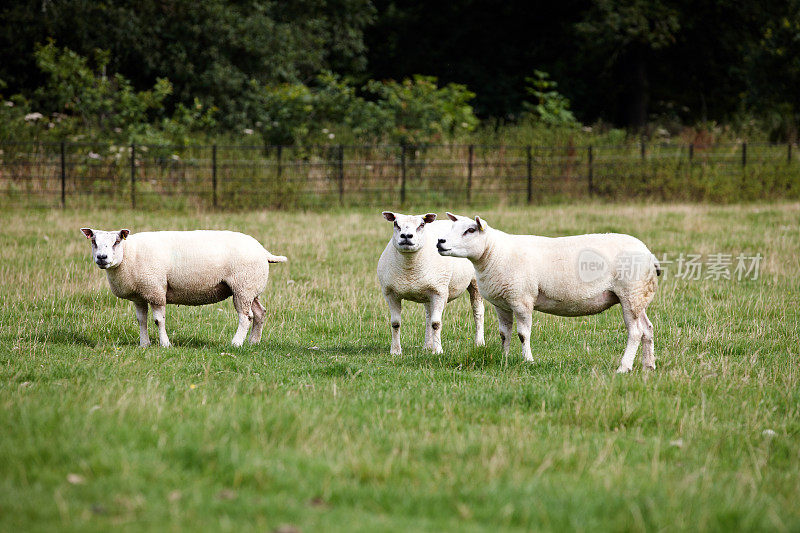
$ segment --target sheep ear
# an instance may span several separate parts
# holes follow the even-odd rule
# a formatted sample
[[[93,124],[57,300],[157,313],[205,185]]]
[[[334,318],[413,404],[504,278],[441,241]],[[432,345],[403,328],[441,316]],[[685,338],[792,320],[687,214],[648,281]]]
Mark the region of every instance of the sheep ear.
[[[457,216],[449,212],[447,212],[446,215],[451,221],[457,221]]]
[[[396,217],[394,213],[387,211],[382,212],[382,213],[385,219],[392,222],[395,221]]]
[[[436,219],[437,215],[434,213],[429,213],[423,216],[423,220],[426,224],[432,222]]]
[[[80,231],[85,235],[87,239],[92,239],[94,235],[93,229],[89,228],[81,228]]]
[[[126,229],[123,229],[119,231],[119,236],[121,240],[125,240],[130,233],[130,230]]]
[[[479,230],[481,231],[485,231],[486,227],[486,223],[479,216],[475,216],[475,221]]]

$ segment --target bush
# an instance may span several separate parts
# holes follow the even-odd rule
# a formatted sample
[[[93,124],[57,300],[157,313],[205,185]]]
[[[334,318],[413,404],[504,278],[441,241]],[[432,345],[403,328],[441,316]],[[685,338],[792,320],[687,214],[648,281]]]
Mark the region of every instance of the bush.
[[[411,144],[417,144],[435,141],[441,141],[446,137],[452,137],[474,130],[478,123],[469,102],[476,96],[463,85],[451,83],[439,89],[436,77],[415,75],[413,79],[407,79],[400,83],[393,81],[381,82],[373,80],[367,83],[365,90],[377,96],[377,107],[385,112],[391,120],[392,128],[388,133],[393,141]]]
[[[106,142],[131,142],[157,144],[188,144],[191,140],[191,134],[212,128],[215,124],[213,116],[215,109],[205,108],[196,98],[191,109],[179,104],[171,115],[166,114],[165,102],[172,93],[172,86],[168,79],[160,78],[150,90],[135,91],[130,81],[118,74],[107,75],[105,71],[109,60],[108,51],[95,51],[95,68],[91,67],[88,59],[66,48],[60,49],[50,42],[46,45],[37,47],[35,54],[38,66],[47,76],[47,83],[35,92],[36,108],[19,94],[3,102],[0,111],[0,140],[84,140]],[[50,110],[44,113],[32,109]]]
[[[580,125],[570,110],[570,103],[568,99],[556,91],[557,83],[549,78],[546,72],[534,70],[534,77],[526,77],[525,81],[530,85],[525,88],[527,93],[536,98],[536,103],[522,102],[529,115],[548,126],[563,127],[576,127]]]
[[[317,142],[327,143],[337,137],[334,131],[351,135],[354,139],[371,142],[396,142],[416,144],[443,140],[474,129],[478,122],[467,102],[475,96],[463,86],[454,83],[439,89],[435,78],[419,76],[401,83],[369,81],[364,90],[375,96],[375,101],[369,101],[356,94],[356,89],[336,75],[325,73],[316,78],[316,85],[312,87],[297,83],[274,86],[263,86],[251,81],[250,90],[250,113],[253,124],[268,144],[307,144]]]

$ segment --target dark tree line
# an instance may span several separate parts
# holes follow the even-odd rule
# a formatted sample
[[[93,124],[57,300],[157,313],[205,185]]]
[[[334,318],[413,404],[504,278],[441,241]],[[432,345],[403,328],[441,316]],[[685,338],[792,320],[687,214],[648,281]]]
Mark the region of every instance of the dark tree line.
[[[37,0],[6,0],[0,8],[0,79],[5,85],[2,94],[29,93],[44,83],[33,59],[34,46],[51,40],[90,58],[98,50],[110,51],[109,68],[126,76],[138,88],[151,87],[158,76],[173,82],[175,102],[191,103],[194,96],[217,108],[230,123],[247,115],[245,89],[251,79],[263,84],[300,81],[311,84],[321,71],[330,70],[362,84],[368,79],[400,79],[417,74],[436,75],[442,83],[464,83],[477,94],[474,104],[480,116],[504,119],[518,115],[526,98],[525,81],[536,69],[548,72],[571,102],[577,118],[586,122],[601,120],[639,128],[655,116],[687,122],[707,120],[725,121],[746,113],[776,122],[788,136],[795,135],[800,99],[800,0],[562,0],[558,2],[531,2],[516,0],[451,0],[447,2],[421,2],[406,0],[325,0],[263,1],[257,0]]]
[[[421,70],[438,76],[443,80],[464,83],[476,91],[478,112],[497,117],[518,112],[524,97],[524,78],[537,69],[548,71],[571,101],[578,118],[586,122],[601,119],[630,126],[641,126],[653,113],[672,114],[685,121],[728,120],[736,111],[766,112],[779,108],[800,111],[800,93],[795,89],[800,67],[800,5],[797,1],[697,0],[564,0],[557,2],[459,0],[433,5],[406,0],[374,0],[380,16],[367,34],[370,74],[377,77],[401,76]]]

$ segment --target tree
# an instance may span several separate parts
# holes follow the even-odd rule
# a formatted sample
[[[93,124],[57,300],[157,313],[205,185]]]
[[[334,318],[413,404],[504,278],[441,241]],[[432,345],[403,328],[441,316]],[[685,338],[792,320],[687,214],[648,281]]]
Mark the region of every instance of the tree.
[[[252,79],[260,83],[309,82],[322,70],[334,66],[338,69],[358,71],[365,66],[363,30],[373,18],[374,10],[369,0],[297,0],[290,2],[250,0],[77,0],[68,2],[7,0],[0,10],[0,47],[4,55],[0,65],[0,78],[7,83],[11,91],[31,92],[44,81],[36,72],[33,52],[36,44],[44,44],[50,37],[59,46],[66,47],[85,57],[92,56],[96,49],[110,51],[108,68],[125,76],[139,90],[150,87],[161,77],[170,79],[174,87],[174,100],[191,106],[194,96],[220,109],[220,117],[229,127],[241,123],[245,118],[239,99]]]
[[[675,42],[680,27],[679,12],[662,0],[594,0],[592,9],[587,12],[583,21],[576,24],[576,30],[606,55],[608,65],[617,67],[623,89],[621,96],[627,104],[625,119],[628,125],[638,129],[643,128],[647,121],[650,96],[650,85],[648,73],[648,64],[653,58],[653,52],[667,48]]]
[[[800,124],[800,56],[800,0],[792,0],[782,6],[762,27],[757,46],[749,47],[744,68],[747,74],[747,90],[744,103],[748,110],[759,109],[773,140],[790,141],[797,141]]]

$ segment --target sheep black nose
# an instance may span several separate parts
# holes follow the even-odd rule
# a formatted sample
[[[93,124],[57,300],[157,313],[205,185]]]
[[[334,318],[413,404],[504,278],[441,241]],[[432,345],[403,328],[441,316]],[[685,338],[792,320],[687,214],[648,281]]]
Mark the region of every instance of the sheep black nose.
[[[438,243],[441,244],[442,244],[446,242],[446,239],[444,239],[440,238],[439,240],[438,238]]]
[[[98,254],[96,257],[97,260],[104,261],[106,260],[108,256],[105,254]]]
[[[403,239],[410,239],[414,236],[411,234],[402,234],[401,232],[400,237]]]

